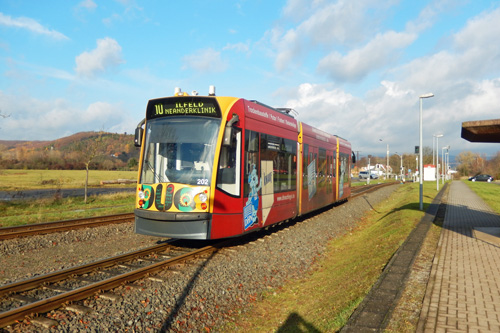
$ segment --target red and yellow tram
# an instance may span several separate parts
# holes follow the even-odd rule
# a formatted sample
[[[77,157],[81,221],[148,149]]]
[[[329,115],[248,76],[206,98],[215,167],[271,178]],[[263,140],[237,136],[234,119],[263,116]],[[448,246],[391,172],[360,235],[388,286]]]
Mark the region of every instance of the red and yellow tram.
[[[187,239],[214,239],[238,236],[318,209],[350,197],[350,169],[352,152],[350,143],[340,137],[326,133],[297,120],[289,114],[289,110],[272,108],[258,102],[232,97],[225,97],[188,95],[177,90],[175,96],[149,100],[146,111],[146,118],[137,126],[135,141],[141,148],[141,162],[139,168],[135,213],[135,232],[142,234]]]

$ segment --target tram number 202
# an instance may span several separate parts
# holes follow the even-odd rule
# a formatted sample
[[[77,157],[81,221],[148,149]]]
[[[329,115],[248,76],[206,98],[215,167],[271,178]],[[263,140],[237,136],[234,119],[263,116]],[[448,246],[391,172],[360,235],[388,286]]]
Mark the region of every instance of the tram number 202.
[[[208,179],[197,179],[197,185],[207,185],[209,184]]]

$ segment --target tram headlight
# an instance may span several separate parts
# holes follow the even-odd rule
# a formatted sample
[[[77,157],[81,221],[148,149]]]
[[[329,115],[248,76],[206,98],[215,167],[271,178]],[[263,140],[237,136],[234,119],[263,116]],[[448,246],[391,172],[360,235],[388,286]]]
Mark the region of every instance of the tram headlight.
[[[198,197],[201,203],[205,203],[208,199],[208,197],[206,193],[200,193]]]
[[[145,199],[145,193],[143,191],[139,191],[138,193],[138,197],[143,200]]]

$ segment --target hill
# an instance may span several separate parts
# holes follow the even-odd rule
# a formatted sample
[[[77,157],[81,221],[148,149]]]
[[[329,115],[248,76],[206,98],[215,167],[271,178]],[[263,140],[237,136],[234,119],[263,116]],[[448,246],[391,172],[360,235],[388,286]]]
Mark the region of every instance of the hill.
[[[80,132],[69,136],[50,141],[38,141],[0,140],[0,168],[11,169],[80,169],[84,167],[83,154],[84,147],[94,141],[99,137],[99,132]],[[135,148],[133,135],[110,133],[106,132],[102,134],[102,141],[99,145],[99,152],[92,164],[92,168],[96,169],[113,170],[119,169],[121,170],[135,168],[139,157],[139,150]]]

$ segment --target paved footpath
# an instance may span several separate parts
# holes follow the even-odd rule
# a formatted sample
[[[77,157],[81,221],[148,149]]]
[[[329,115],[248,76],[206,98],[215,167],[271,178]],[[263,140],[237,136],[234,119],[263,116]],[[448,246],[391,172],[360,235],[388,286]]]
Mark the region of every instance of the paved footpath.
[[[498,237],[482,238],[480,231],[489,234],[500,231],[500,216],[492,211],[466,184],[460,181],[453,181],[448,196],[447,207],[443,226],[417,330],[419,332],[500,332],[500,242]]]

